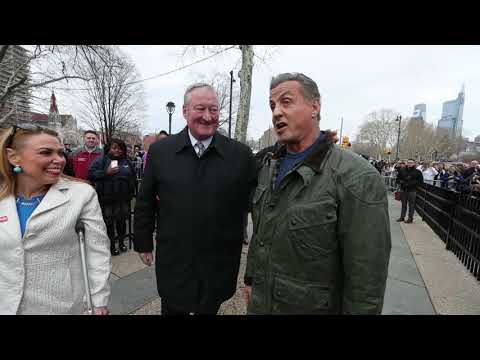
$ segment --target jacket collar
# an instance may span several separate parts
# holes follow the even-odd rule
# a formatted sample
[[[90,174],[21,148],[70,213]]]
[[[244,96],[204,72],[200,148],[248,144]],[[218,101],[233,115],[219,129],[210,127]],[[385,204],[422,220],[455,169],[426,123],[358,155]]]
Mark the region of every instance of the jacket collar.
[[[326,131],[326,140],[319,143],[315,147],[310,155],[303,161],[303,165],[307,166],[314,170],[317,173],[321,171],[322,164],[325,159],[329,149],[333,146],[333,142],[331,132]],[[282,145],[276,149],[276,150],[273,154],[272,159],[278,159],[283,158],[286,154],[286,145]]]
[[[0,224],[0,234],[2,229],[8,233],[9,233],[12,238],[21,241],[21,234],[20,225],[17,212],[15,196],[14,195],[10,195],[0,201],[0,217],[6,217]],[[56,184],[52,185],[32,215],[31,218],[39,214],[66,203],[68,199],[64,192],[69,188],[68,182],[62,179],[60,179]]]
[[[227,142],[230,140],[217,132],[216,131],[208,148],[214,150],[224,159],[226,155],[226,150]],[[181,151],[186,148],[193,148],[188,132],[188,126],[186,126],[181,132],[176,135],[174,135],[175,139],[175,149],[177,153]]]
[[[52,185],[47,193],[43,199],[33,213],[32,217],[40,214],[53,208],[60,206],[68,201],[65,191],[69,189],[69,183],[64,180],[65,179],[60,178],[58,182]]]

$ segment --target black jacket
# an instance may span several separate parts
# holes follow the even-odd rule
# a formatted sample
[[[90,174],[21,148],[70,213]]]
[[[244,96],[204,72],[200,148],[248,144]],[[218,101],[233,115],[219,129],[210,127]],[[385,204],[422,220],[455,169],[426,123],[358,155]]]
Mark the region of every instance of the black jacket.
[[[136,176],[134,167],[129,160],[125,157],[118,160],[118,165],[121,169],[118,173],[111,175],[106,175],[106,171],[112,161],[108,155],[104,155],[95,159],[91,165],[88,172],[88,179],[93,183],[98,195],[99,201],[102,205],[108,203],[115,203],[129,201],[132,199],[136,188]]]
[[[421,171],[414,168],[410,168],[406,167],[400,169],[397,178],[399,184],[402,191],[409,191],[407,192],[415,191],[417,186],[423,183],[423,176]]]
[[[207,294],[207,302],[211,304],[223,301],[231,297],[235,293],[242,246],[244,226],[244,216],[247,211],[249,199],[256,185],[256,165],[252,152],[247,146],[216,133],[202,157],[198,158],[185,128],[182,132],[152,144],[149,150],[149,157],[135,207],[134,236],[134,249],[138,252],[151,252],[153,248],[152,235],[155,223],[154,214],[158,212],[156,240],[156,255],[155,259],[158,291],[160,296],[166,298],[170,303],[187,310],[194,308],[199,301],[199,293]]]

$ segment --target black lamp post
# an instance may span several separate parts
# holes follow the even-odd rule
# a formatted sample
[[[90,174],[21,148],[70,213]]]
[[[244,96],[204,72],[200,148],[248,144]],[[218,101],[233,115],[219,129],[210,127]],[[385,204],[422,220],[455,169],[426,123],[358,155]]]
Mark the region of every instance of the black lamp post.
[[[398,115],[395,121],[397,121],[399,122],[398,133],[397,140],[397,144],[396,159],[399,160],[399,143],[400,139],[401,125],[401,115]]]
[[[231,127],[232,109],[232,98],[233,82],[235,82],[234,78],[233,77],[233,71],[234,70],[230,71],[230,94],[229,113],[229,118],[228,135],[230,139],[231,137]]]
[[[171,101],[166,104],[167,113],[169,114],[169,135],[171,135],[171,129],[172,113],[173,115],[175,108],[175,104]]]

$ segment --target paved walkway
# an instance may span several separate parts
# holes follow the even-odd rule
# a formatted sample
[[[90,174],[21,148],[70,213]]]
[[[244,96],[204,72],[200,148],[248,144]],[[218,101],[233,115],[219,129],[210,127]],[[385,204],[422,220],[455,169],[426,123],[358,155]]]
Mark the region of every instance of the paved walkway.
[[[402,223],[401,227],[427,289],[434,308],[437,314],[444,315],[480,315],[480,282],[470,273],[453,253],[445,249],[445,244],[416,213],[413,225]],[[392,200],[391,209],[391,219],[400,214],[400,202]]]
[[[382,314],[389,315],[420,315],[447,314],[480,314],[480,285],[468,272],[453,254],[445,250],[443,243],[417,215],[413,224],[396,223],[400,210],[400,203],[394,200],[389,192],[389,207],[391,223],[392,247],[384,306]],[[111,279],[112,291],[110,306],[111,314],[156,315],[162,310],[156,288],[154,266],[148,267],[142,264],[138,256],[132,249],[127,252],[113,258],[113,266]],[[244,245],[236,294],[221,306],[219,315],[245,314],[246,308],[242,297],[243,277],[248,246]],[[252,226],[250,221],[249,226],[249,234],[251,234]]]
[[[413,225],[409,224],[401,224],[395,221],[399,216],[400,210],[389,192],[389,209],[391,232],[392,246],[389,265],[389,270],[382,314],[389,315],[434,315],[435,311],[423,280],[402,229],[403,225]]]

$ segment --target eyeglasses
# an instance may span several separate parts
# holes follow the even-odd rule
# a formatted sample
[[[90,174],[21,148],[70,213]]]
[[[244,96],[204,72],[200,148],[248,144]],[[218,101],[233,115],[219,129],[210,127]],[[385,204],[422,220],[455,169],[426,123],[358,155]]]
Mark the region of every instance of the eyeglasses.
[[[9,136],[6,143],[6,148],[11,147],[14,137],[18,129],[27,131],[38,132],[43,130],[45,129],[40,126],[32,124],[21,124],[19,125],[13,125],[11,134]]]

